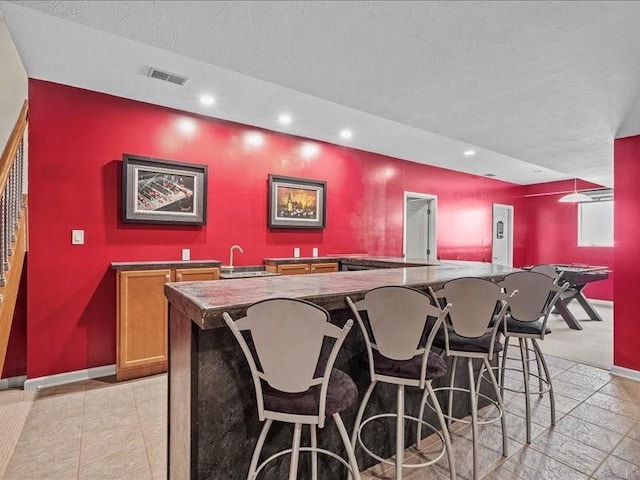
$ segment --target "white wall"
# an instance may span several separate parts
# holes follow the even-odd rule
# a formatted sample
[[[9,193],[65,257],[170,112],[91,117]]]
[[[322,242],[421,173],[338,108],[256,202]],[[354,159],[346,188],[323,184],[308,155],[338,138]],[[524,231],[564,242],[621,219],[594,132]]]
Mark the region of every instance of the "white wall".
[[[24,101],[27,97],[28,91],[27,75],[9,32],[5,19],[0,12],[0,152],[3,151],[20,112]],[[25,141],[24,167],[26,172],[28,160],[27,145]],[[25,193],[27,190],[27,175],[25,174],[23,180]]]
[[[8,30],[4,17],[0,13],[0,150],[1,152],[4,148],[17,119],[24,101],[27,97],[28,86],[26,73],[14,44]]]

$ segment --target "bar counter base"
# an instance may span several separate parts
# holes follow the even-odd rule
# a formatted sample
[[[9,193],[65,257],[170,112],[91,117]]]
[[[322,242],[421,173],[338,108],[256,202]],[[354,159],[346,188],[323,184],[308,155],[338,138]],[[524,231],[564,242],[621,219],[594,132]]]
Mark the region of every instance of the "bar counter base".
[[[245,480],[251,458],[262,424],[258,419],[254,387],[246,360],[228,328],[203,329],[179,310],[170,306],[169,390],[168,415],[169,420],[168,475],[171,480],[206,479]],[[359,392],[359,402],[340,414],[348,431],[352,429],[359,404],[370,381],[364,341],[358,329],[354,328],[349,334],[335,364],[355,381]],[[371,422],[363,432],[363,442],[381,457],[387,458],[395,454],[395,419]],[[377,384],[368,405],[364,418],[381,413],[393,413],[396,409],[396,385]],[[293,426],[274,421],[261,456],[262,460],[278,451],[291,447]],[[324,428],[318,431],[318,446],[346,457],[337,429],[332,420],[328,419]],[[346,478],[346,469],[336,461],[320,454],[319,459],[319,480]],[[289,454],[266,465],[260,477],[265,479],[288,478]],[[405,402],[406,414],[417,416],[422,392],[416,388],[407,388]],[[463,417],[469,413],[468,395],[456,397],[453,415]],[[298,480],[311,479],[310,455],[301,454]],[[356,453],[359,466],[362,471],[378,462],[357,447]],[[341,327],[352,314],[348,309],[331,311],[331,321]],[[405,445],[415,444],[415,425],[407,423]],[[465,364],[456,374],[462,387],[469,387],[462,380],[467,378]],[[435,414],[426,408],[425,420],[434,425],[439,425]],[[308,427],[303,429],[302,445],[310,444]],[[491,390],[485,381],[482,393],[489,395]],[[434,382],[434,387],[446,384],[446,378]]]

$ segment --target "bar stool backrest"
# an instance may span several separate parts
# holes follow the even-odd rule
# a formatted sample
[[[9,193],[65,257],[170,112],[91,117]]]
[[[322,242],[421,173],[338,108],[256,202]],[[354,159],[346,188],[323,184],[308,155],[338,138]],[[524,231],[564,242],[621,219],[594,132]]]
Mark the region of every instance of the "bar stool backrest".
[[[555,279],[545,274],[532,271],[522,271],[513,273],[506,276],[500,284],[505,289],[508,294],[516,290],[520,293],[511,300],[509,307],[509,311],[514,319],[523,322],[532,322],[537,321],[542,317],[548,315],[552,307],[560,294],[567,287],[560,287],[555,283]]]
[[[555,265],[547,264],[542,264],[536,265],[529,270],[533,272],[541,273],[550,277],[553,278],[556,283],[560,283],[559,281],[564,273],[557,270]]]
[[[446,282],[441,290],[437,292],[436,297],[446,299],[451,305],[449,316],[451,326],[457,335],[470,338],[477,338],[491,331],[490,324],[493,318],[498,302],[510,300],[508,296],[503,293],[499,285],[489,280],[478,278],[460,278]],[[498,317],[499,322],[505,314],[506,302],[501,307]]]
[[[417,290],[400,286],[387,286],[371,290],[365,294],[365,299],[357,303],[357,310],[366,311],[373,337],[371,341],[382,355],[393,360],[408,360],[421,353],[424,346],[425,332],[428,317],[433,317],[437,319],[441,316],[442,310],[432,304],[429,296]]]
[[[262,420],[263,415],[262,380],[275,389],[287,393],[299,393],[307,391],[311,386],[322,385],[321,396],[326,394],[329,376],[339,350],[353,324],[353,320],[348,320],[343,329],[329,322],[329,314],[325,309],[304,300],[281,298],[262,301],[248,307],[246,316],[234,322],[232,318],[225,312],[223,318],[239,343],[248,361],[255,385],[259,412]],[[336,339],[324,366],[319,364],[323,343],[326,336]],[[320,417],[324,416],[324,401],[320,401]],[[250,341],[246,340],[243,332],[250,333]],[[322,367],[318,375],[318,367]]]

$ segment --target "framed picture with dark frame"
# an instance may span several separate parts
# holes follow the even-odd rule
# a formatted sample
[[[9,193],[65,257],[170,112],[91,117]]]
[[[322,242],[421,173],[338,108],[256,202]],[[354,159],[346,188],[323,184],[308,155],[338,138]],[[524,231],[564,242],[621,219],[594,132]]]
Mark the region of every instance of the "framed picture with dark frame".
[[[268,227],[273,228],[290,228],[321,229],[325,228],[326,212],[326,182],[292,177],[280,176],[269,174],[269,209]]]
[[[126,154],[124,154],[122,176],[122,222],[129,223],[178,224],[183,225],[206,225],[207,187],[207,166]]]

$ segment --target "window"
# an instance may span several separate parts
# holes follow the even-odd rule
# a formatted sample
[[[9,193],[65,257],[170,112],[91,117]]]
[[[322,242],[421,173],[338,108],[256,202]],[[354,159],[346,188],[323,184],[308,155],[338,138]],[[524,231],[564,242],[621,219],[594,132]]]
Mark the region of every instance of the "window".
[[[579,203],[578,212],[578,246],[585,247],[613,247],[613,217],[614,203],[612,199],[607,200]]]

